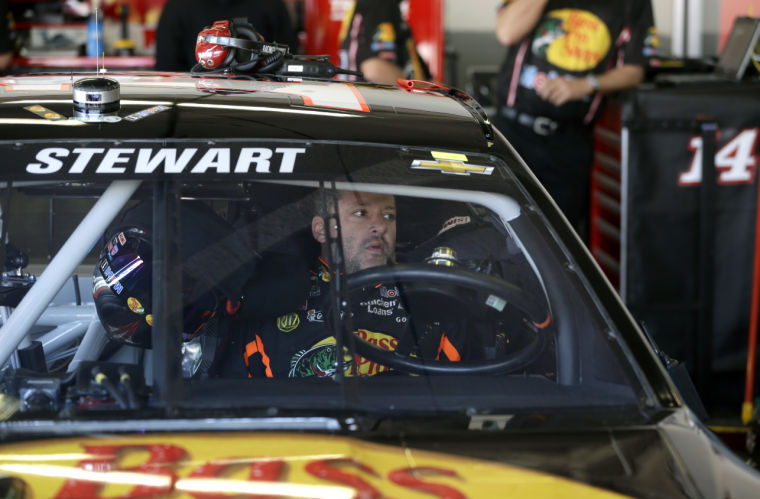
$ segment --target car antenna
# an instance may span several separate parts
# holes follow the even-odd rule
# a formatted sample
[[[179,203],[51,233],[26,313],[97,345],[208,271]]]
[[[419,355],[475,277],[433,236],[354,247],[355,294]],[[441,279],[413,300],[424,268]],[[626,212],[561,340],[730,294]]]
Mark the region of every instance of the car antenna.
[[[100,34],[99,18],[99,7],[96,6],[94,9],[95,18],[94,22],[95,26],[95,77],[99,77],[100,74],[106,74],[105,61],[105,56],[104,49],[101,54],[100,42],[102,38],[99,34]]]
[[[118,113],[120,109],[120,83],[114,79],[101,76],[100,65],[100,55],[99,37],[96,36],[96,46],[95,73],[94,77],[87,77],[77,80],[72,84],[73,94],[74,118],[85,122],[116,122],[120,120]],[[98,9],[96,6],[95,12],[96,33],[98,28]],[[105,58],[103,53],[103,62]],[[105,72],[105,66],[102,71]]]
[[[98,13],[99,8],[96,6],[94,10],[95,16],[95,41],[96,45],[95,58],[96,56],[95,65],[95,77],[98,77],[99,73],[99,57],[100,53],[99,40],[100,39],[99,32],[99,27],[98,23],[99,11]]]

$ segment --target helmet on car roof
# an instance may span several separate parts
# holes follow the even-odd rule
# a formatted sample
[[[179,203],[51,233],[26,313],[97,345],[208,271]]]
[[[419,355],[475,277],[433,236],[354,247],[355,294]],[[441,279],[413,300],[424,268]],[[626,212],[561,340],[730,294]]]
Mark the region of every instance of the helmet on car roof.
[[[152,303],[152,257],[153,251],[151,237],[147,231],[137,226],[121,226],[114,231],[101,250],[93,276],[93,296],[98,316],[108,336],[113,340],[139,347],[150,348],[153,322]],[[183,314],[182,337],[186,341],[197,335],[215,314],[220,301],[218,294],[214,289],[199,293],[197,282],[183,274]]]

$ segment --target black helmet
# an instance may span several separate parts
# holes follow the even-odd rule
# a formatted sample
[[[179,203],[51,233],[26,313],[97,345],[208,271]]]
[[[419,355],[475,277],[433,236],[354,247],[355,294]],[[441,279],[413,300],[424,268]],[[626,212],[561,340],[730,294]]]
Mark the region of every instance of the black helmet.
[[[115,230],[101,250],[93,276],[93,296],[99,318],[105,329],[108,336],[113,340],[140,347],[150,348],[153,317],[151,310],[152,300],[152,244],[150,236],[146,230],[136,226],[122,226]],[[199,293],[195,281],[183,274],[183,341],[189,340],[201,331],[203,327],[215,314],[221,298],[215,290]]]

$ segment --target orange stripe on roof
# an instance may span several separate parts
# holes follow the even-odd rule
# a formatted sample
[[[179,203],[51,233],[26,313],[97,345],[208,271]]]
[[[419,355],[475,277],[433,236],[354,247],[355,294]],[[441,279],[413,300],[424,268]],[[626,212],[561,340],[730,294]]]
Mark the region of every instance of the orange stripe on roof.
[[[370,112],[369,106],[363,96],[355,86],[349,84],[348,87],[353,93],[357,99],[362,112]]]

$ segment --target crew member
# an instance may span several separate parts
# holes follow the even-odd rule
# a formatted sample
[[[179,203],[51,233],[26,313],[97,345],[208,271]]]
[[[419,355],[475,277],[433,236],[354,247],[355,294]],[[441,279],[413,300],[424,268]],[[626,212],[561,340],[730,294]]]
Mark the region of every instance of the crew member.
[[[590,174],[593,157],[593,126],[600,115],[604,95],[638,85],[643,79],[648,58],[654,55],[657,43],[650,0],[609,1],[605,0],[504,0],[498,14],[496,32],[498,40],[509,47],[508,54],[502,66],[497,95],[499,111],[492,121],[504,134],[557,203],[568,219],[583,236],[587,227]]]
[[[357,0],[353,8],[348,11],[343,23],[340,35],[340,48],[341,67],[355,71],[361,71],[368,82],[394,85],[399,78],[430,80],[431,76],[424,61],[417,52],[410,28],[402,17],[400,9],[400,0]]]

